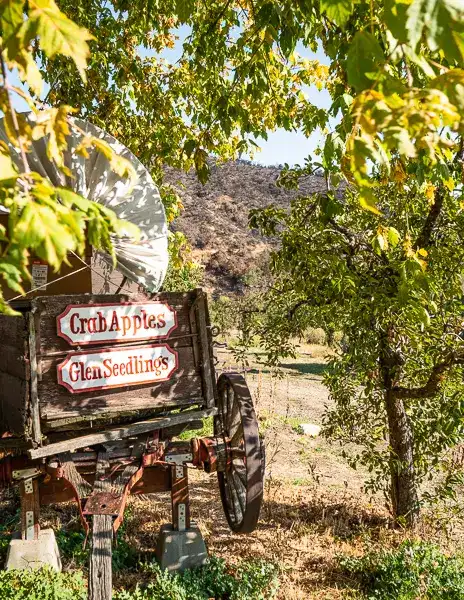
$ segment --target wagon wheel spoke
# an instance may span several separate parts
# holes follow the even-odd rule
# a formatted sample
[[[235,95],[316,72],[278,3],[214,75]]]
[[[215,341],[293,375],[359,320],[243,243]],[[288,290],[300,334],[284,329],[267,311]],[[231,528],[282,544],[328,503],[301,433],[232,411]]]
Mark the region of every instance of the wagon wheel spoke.
[[[263,459],[258,431],[257,421],[249,391],[245,381],[241,375],[233,373],[221,374],[218,383],[218,417],[216,421],[216,435],[222,436],[226,444],[226,462],[224,470],[218,473],[222,501],[227,519],[232,530],[239,532],[252,532],[258,521],[263,492]]]

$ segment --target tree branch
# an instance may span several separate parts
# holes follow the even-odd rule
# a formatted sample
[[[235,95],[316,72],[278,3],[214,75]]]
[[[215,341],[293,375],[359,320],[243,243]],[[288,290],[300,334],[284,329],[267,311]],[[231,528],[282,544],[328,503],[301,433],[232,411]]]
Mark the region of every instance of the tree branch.
[[[4,82],[4,88],[6,91],[11,117],[11,119],[16,135],[25,174],[31,173],[24,146],[21,139],[19,124],[16,112],[13,105],[10,89],[5,61],[3,54],[3,47],[0,45],[0,59],[1,71]]]
[[[442,187],[438,187],[434,202],[431,206],[425,222],[421,231],[415,242],[414,247],[415,249],[426,248],[430,245],[433,230],[440,215],[443,206],[445,193]]]
[[[397,397],[403,399],[417,399],[431,397],[435,395],[439,392],[442,383],[446,372],[455,365],[464,365],[464,352],[458,353],[454,352],[450,352],[442,361],[434,366],[431,372],[428,380],[423,386],[415,388],[407,388],[398,386],[394,386],[392,389],[393,394]]]

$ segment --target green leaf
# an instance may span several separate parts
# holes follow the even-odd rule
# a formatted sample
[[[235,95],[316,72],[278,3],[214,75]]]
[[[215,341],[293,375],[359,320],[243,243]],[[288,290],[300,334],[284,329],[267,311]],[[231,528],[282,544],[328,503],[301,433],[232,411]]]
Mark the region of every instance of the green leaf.
[[[336,24],[343,28],[346,24],[354,9],[354,4],[352,0],[320,0],[320,9],[321,13],[325,12],[328,18]]]
[[[438,89],[446,94],[451,102],[462,112],[464,112],[464,69],[452,69],[440,75],[431,81],[429,85],[430,88]]]
[[[359,91],[373,87],[373,83],[372,78],[368,78],[368,74],[377,73],[384,62],[385,58],[381,47],[376,38],[370,33],[366,31],[357,32],[349,48],[347,56],[347,74],[349,84]]]
[[[184,147],[184,152],[188,155],[186,156],[190,157],[194,151],[197,144],[196,140],[192,139],[190,139],[185,142]]]
[[[390,31],[397,40],[403,43],[408,42],[408,33],[406,28],[407,12],[408,6],[406,3],[395,0],[385,0],[384,18],[386,24]]]
[[[85,29],[77,25],[61,12],[53,0],[29,0],[29,18],[24,25],[24,31],[25,39],[31,39],[37,35],[39,36],[39,46],[50,59],[58,53],[73,59],[83,81],[86,81],[85,69],[90,52],[86,42],[95,38]]]
[[[20,78],[22,82],[27,84],[34,94],[38,96],[41,94],[43,85],[42,75],[37,64],[30,53],[25,50],[21,50],[15,55],[14,60],[8,62],[9,67],[16,67]]]
[[[464,18],[464,3],[460,0],[412,0],[407,12],[406,28],[409,42],[414,50],[416,48],[424,33],[430,50],[434,51],[441,50],[449,61],[456,61],[462,64],[464,60],[464,35],[462,25]]]
[[[23,247],[32,249],[37,255],[48,263],[57,270],[69,251],[76,249],[76,240],[67,227],[62,224],[55,211],[51,208],[30,200],[23,210],[14,230],[14,241]]]
[[[23,16],[24,0],[0,0],[0,23],[4,44],[16,33],[23,22]]]
[[[18,173],[16,168],[10,156],[0,151],[0,180],[7,180],[18,177]]]
[[[400,238],[400,234],[399,234],[398,230],[393,227],[389,227],[388,232],[388,241],[389,243],[393,248],[397,246],[399,242]]]
[[[20,269],[13,263],[6,259],[0,259],[0,275],[3,279],[9,288],[16,292],[20,294],[24,294],[24,290],[21,285],[22,279],[22,274]]]

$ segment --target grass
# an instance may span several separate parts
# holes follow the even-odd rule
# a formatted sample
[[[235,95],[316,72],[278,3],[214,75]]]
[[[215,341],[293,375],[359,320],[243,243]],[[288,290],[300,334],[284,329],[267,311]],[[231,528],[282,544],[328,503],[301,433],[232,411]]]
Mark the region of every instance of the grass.
[[[328,367],[327,363],[310,362],[306,363],[297,362],[293,363],[283,363],[279,366],[283,369],[286,369],[294,371],[301,375],[313,375],[322,376],[327,371]]]
[[[206,437],[214,435],[214,424],[213,417],[208,417],[203,419],[203,425],[201,429],[191,430],[189,429],[184,431],[177,437],[181,440],[189,440],[193,437]]]
[[[368,551],[363,557],[342,557],[339,562],[342,569],[348,576],[353,578],[359,586],[362,598],[369,600],[462,600],[464,596],[464,561],[461,555],[447,555],[436,545],[421,541],[414,541],[408,540],[400,545],[398,549],[375,551]]]
[[[233,566],[229,565],[223,560],[212,557],[205,566],[176,574],[161,570],[156,562],[142,563],[138,568],[141,582],[131,589],[113,590],[113,600],[272,600],[278,592],[278,568],[273,563],[257,560]],[[71,572],[57,573],[48,567],[31,571],[0,571],[0,600],[86,600],[87,594],[84,574],[81,570]]]

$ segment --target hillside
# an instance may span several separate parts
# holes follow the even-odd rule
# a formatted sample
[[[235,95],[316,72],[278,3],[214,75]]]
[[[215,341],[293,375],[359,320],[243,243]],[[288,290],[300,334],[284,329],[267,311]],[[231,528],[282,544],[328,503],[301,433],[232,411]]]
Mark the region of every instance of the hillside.
[[[185,209],[181,217],[175,222],[173,229],[183,232],[188,238],[193,249],[193,258],[205,265],[205,287],[214,293],[241,292],[243,288],[243,277],[264,261],[273,243],[270,239],[261,236],[248,228],[248,212],[254,208],[261,208],[274,204],[280,207],[288,207],[291,200],[298,195],[326,191],[324,178],[316,175],[304,180],[299,191],[283,189],[275,185],[281,169],[276,166],[272,167],[257,165],[242,160],[219,165],[212,165],[210,179],[206,185],[202,185],[197,179],[194,171],[186,173],[170,169],[166,171],[166,180],[176,187],[183,200]]]

